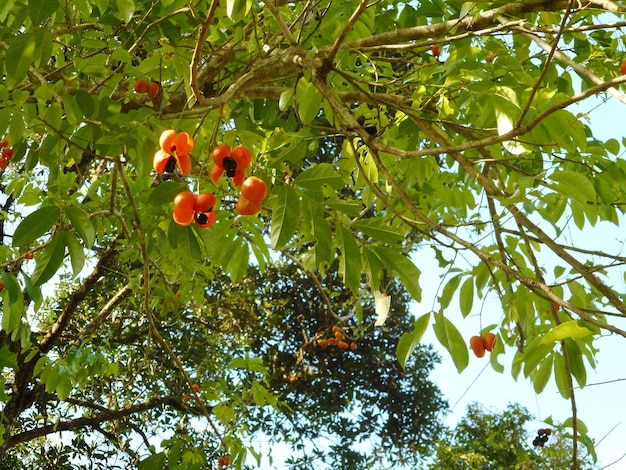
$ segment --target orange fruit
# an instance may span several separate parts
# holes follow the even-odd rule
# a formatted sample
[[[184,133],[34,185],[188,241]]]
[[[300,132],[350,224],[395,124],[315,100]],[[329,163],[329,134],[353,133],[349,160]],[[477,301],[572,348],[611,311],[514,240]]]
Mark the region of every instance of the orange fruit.
[[[196,195],[188,191],[183,191],[176,196],[174,200],[175,208],[173,214],[174,221],[178,224],[184,226],[190,225],[194,220],[196,199],[197,199]]]
[[[160,89],[160,85],[158,83],[154,82],[150,82],[147,86],[147,93],[150,98],[155,98],[158,94]]]
[[[244,215],[252,215],[256,214],[260,211],[261,207],[261,202],[255,202],[247,200],[243,195],[239,197],[236,206],[236,210],[239,214]]]
[[[139,79],[135,81],[134,86],[134,91],[138,93],[146,93],[148,89],[148,83],[145,81],[147,80]]]
[[[267,194],[267,186],[265,182],[259,178],[254,176],[250,176],[244,180],[241,186],[241,194],[248,200],[254,202],[260,202],[264,200]]]
[[[489,332],[482,334],[482,338],[483,344],[485,350],[491,352],[494,348],[496,344],[497,339],[495,334],[490,332]]]
[[[484,356],[485,354],[485,348],[482,337],[480,336],[472,336],[470,339],[470,346],[476,356],[476,357],[480,358]]]

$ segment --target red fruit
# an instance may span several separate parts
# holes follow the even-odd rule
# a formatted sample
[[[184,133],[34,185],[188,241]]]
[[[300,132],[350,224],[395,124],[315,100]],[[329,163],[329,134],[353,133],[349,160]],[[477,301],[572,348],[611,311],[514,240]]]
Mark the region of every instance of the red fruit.
[[[248,200],[254,202],[259,202],[263,201],[267,194],[267,186],[264,181],[257,177],[252,176],[245,179],[241,186],[241,194]]]
[[[174,142],[175,148],[176,153],[178,156],[187,155],[193,150],[194,146],[194,140],[192,136],[185,132],[180,132],[176,137]]]
[[[552,434],[552,430],[549,428],[547,428],[544,430],[546,435],[548,435],[548,436]]]
[[[4,282],[0,280],[0,292],[4,291],[5,287],[5,286]]]
[[[620,67],[620,71],[622,75],[625,75],[626,73],[626,59],[625,59],[621,62]]]
[[[1,160],[0,158],[0,169],[5,170],[8,164],[8,161],[6,159],[2,158]]]
[[[11,161],[13,157],[14,153],[14,152],[11,148],[7,148],[2,151],[2,157],[8,161]]]
[[[441,49],[439,45],[433,45],[431,50],[432,54],[434,57],[438,57],[440,55]]]
[[[199,393],[200,391],[200,387],[197,383],[193,383],[195,384],[192,384],[192,389],[195,393]]]
[[[160,89],[160,85],[156,82],[151,82],[147,84],[147,93],[150,98],[155,98],[158,94]]]
[[[183,191],[176,196],[174,200],[175,208],[173,214],[174,221],[178,224],[184,226],[188,226],[194,221],[195,207],[197,197],[192,193],[188,191]]]
[[[485,354],[485,348],[484,346],[482,337],[478,336],[472,336],[470,339],[470,346],[476,356],[476,357],[480,358],[484,356]]]
[[[357,348],[358,347],[356,343],[352,342],[350,344],[350,349],[351,351],[355,351]]]
[[[220,456],[218,459],[218,467],[221,468],[225,466],[229,466],[230,464],[230,456],[228,455],[224,456]]]
[[[482,338],[483,344],[485,350],[490,352],[494,349],[497,340],[496,335],[490,332],[489,332],[482,334]]]
[[[217,181],[225,170],[224,163],[225,159],[230,166],[231,154],[231,150],[229,144],[223,144],[216,146],[212,153],[212,158],[214,162],[214,165],[211,169],[210,175],[212,180],[215,182]]]
[[[34,253],[32,252],[27,252],[23,255],[24,259],[30,260],[34,258]]]
[[[153,161],[153,167],[157,173],[161,174],[166,173],[172,173],[175,168],[177,163],[177,159],[173,156],[161,149],[159,149],[155,154]]]
[[[187,402],[191,400],[191,399],[190,395],[186,394],[183,394],[182,396],[182,400],[185,402]]]
[[[216,200],[213,194],[205,192],[200,194],[196,200],[195,211],[195,222],[198,227],[203,228],[211,226],[215,221],[215,214],[214,207]]]
[[[176,158],[182,175],[186,175],[190,173],[191,169],[191,160],[189,155],[188,154],[185,154],[181,155],[176,155]]]
[[[236,206],[236,210],[239,214],[244,215],[253,215],[259,212],[261,208],[261,202],[255,202],[247,200],[242,194],[238,200]]]
[[[231,156],[235,163],[235,167],[233,171],[233,175],[229,174],[229,168],[225,168],[228,176],[233,176],[233,184],[236,186],[240,186],[244,182],[245,176],[245,169],[250,165],[252,158],[251,152],[246,148],[242,146],[236,146],[232,151]]]
[[[347,342],[339,340],[337,344],[337,346],[341,349],[347,349],[349,348],[349,344]]]
[[[174,144],[176,137],[176,131],[173,129],[167,129],[161,133],[159,140],[159,144],[162,150],[168,154],[172,154],[175,149]]]
[[[134,86],[134,91],[138,93],[146,93],[148,89],[148,84],[145,80],[141,79],[139,79],[135,81]]]
[[[9,144],[8,140],[6,139],[2,139],[4,140],[0,141],[0,148],[3,148],[8,146]]]
[[[496,52],[492,52],[486,57],[485,61],[492,64],[498,55],[498,53]]]

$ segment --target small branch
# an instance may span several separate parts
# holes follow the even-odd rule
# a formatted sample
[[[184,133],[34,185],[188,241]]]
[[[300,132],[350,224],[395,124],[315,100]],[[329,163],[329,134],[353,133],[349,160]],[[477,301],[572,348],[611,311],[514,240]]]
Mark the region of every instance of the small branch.
[[[207,35],[215,14],[219,1],[217,0],[211,0],[211,2],[206,18],[200,27],[193,53],[192,60],[190,64],[190,87],[196,101],[202,105],[205,105],[206,101],[198,85],[198,72],[200,60]]]
[[[349,19],[345,26],[341,32],[337,37],[327,57],[328,61],[332,62],[345,38],[354,25],[358,19],[368,7],[368,0],[361,0],[361,1],[358,7],[353,13]]]

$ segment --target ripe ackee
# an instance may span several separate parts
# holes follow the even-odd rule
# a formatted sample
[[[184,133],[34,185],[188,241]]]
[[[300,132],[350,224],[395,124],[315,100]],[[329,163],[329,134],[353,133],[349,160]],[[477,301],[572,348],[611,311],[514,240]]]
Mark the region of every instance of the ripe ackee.
[[[153,160],[153,168],[160,174],[173,172],[177,164],[182,174],[187,175],[191,169],[191,160],[189,155],[194,147],[194,138],[184,131],[178,134],[172,129],[168,129],[162,133],[159,140],[160,148],[156,153]]]
[[[211,179],[216,182],[225,171],[227,177],[232,178],[234,186],[239,186],[244,182],[245,176],[245,169],[250,165],[252,158],[251,152],[246,148],[242,146],[238,146],[232,149],[228,144],[220,144],[212,151],[212,157],[214,164],[211,170]]]
[[[213,194],[204,192],[197,196],[189,191],[183,191],[176,196],[174,200],[175,208],[173,214],[174,221],[181,226],[187,226],[195,222],[198,227],[203,228],[211,226],[215,221],[215,214],[214,207],[216,200]]]
[[[245,197],[249,201],[256,202],[260,202],[264,200],[267,194],[267,186],[264,181],[257,177],[252,176],[245,179],[241,186],[241,195]]]
[[[470,339],[470,346],[476,357],[480,358],[484,356],[485,354],[485,348],[482,337],[480,336],[472,336]]]
[[[254,215],[260,211],[261,207],[261,202],[250,201],[241,194],[236,204],[236,211],[240,214],[245,216]]]
[[[133,87],[135,92],[140,93],[146,93],[148,88],[148,82],[145,81],[147,80],[139,79],[137,80],[136,80]]]
[[[441,50],[440,46],[438,45],[433,45],[431,51],[433,56],[435,57],[439,57]]]

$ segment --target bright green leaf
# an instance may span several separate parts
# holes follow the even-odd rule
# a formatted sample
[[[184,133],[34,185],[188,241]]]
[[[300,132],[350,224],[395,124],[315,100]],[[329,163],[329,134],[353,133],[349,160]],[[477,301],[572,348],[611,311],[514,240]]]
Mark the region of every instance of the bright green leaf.
[[[342,187],[344,183],[337,170],[330,163],[321,163],[308,168],[298,175],[294,180],[297,185],[305,189],[318,190],[324,185],[327,185],[334,189],[337,189]]]
[[[47,21],[51,16],[55,12],[59,6],[59,0],[28,0],[28,10],[30,18],[34,25],[39,25]]]
[[[405,369],[408,358],[417,347],[430,321],[430,313],[427,313],[418,318],[414,323],[413,331],[405,332],[400,338],[396,350],[396,356],[403,369]]]
[[[463,316],[467,316],[471,311],[473,305],[474,289],[474,285],[473,280],[470,276],[463,284],[460,290],[459,299],[460,306],[461,312]]]
[[[294,234],[300,218],[300,199],[298,194],[291,188],[287,186],[280,186],[273,191],[270,203],[272,207],[271,238],[271,247],[278,250],[287,244]]]
[[[95,241],[95,231],[93,223],[89,217],[78,207],[73,205],[65,207],[65,212],[76,232],[80,237],[87,248],[91,248]]]
[[[419,283],[419,278],[421,274],[420,270],[404,255],[393,249],[385,247],[373,247],[374,251],[387,268],[396,272],[402,283],[414,300],[421,301],[421,289]]]
[[[558,325],[541,339],[540,344],[549,344],[568,338],[581,338],[593,334],[593,332],[587,328],[579,325],[578,321],[573,320],[571,321],[565,322]]]
[[[469,362],[469,350],[466,342],[454,324],[440,312],[435,314],[435,322],[433,326],[435,334],[442,346],[446,348],[450,354],[458,372],[462,372],[467,366]]]
[[[360,252],[356,241],[348,229],[341,225],[337,231],[337,245],[341,253],[341,257],[339,261],[339,272],[343,279],[345,285],[355,293],[357,293],[360,285],[361,277],[361,261]]]

